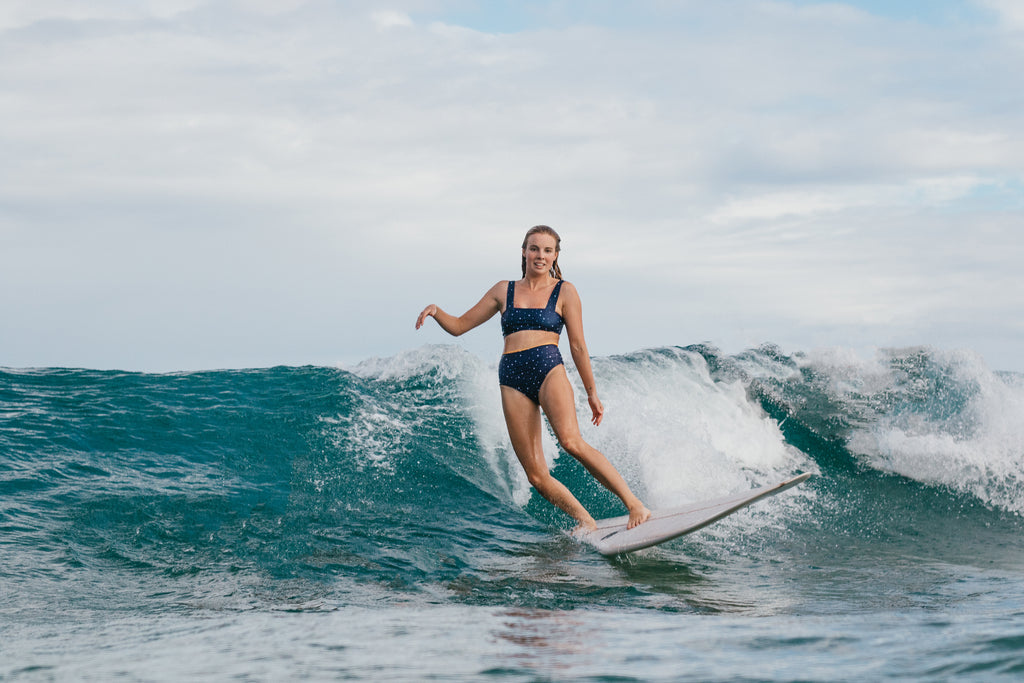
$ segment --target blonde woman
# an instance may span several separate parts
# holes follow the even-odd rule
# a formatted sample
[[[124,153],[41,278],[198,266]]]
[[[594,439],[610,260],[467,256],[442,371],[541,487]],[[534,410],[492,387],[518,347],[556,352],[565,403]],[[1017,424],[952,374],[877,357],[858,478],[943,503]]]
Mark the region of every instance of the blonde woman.
[[[528,231],[522,246],[522,280],[500,281],[491,288],[478,303],[461,316],[452,316],[433,304],[427,306],[416,319],[416,330],[431,316],[449,335],[458,336],[480,325],[500,312],[505,349],[498,368],[503,410],[512,446],[531,484],[541,495],[575,519],[579,530],[588,531],[596,528],[595,520],[570,491],[549,473],[542,449],[541,408],[547,418],[562,448],[583,464],[597,480],[622,500],[629,513],[628,527],[632,528],[648,519],[651,513],[630,490],[624,479],[604,455],[583,440],[576,415],[574,396],[558,346],[561,330],[566,329],[572,356],[586,391],[594,425],[600,425],[605,410],[598,396],[583,331],[581,301],[575,287],[562,279],[558,261],[561,237],[549,226],[535,226]]]

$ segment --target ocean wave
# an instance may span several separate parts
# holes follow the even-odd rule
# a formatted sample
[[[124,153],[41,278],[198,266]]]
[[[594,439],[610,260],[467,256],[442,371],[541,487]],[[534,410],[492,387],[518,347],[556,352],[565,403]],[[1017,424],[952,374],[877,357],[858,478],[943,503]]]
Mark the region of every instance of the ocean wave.
[[[155,375],[74,370],[0,371],[0,532],[18,576],[125,567],[155,575],[185,577],[214,568],[230,573],[255,569],[273,576],[339,576],[391,586],[450,580],[461,586],[472,567],[496,566],[547,538],[557,550],[572,522],[532,492],[510,446],[501,412],[495,367],[456,346],[431,346],[345,368],[305,367]],[[851,535],[900,533],[902,520],[930,516],[932,531],[914,529],[925,541],[973,506],[1017,516],[1021,511],[1024,384],[1019,377],[991,372],[973,354],[919,348],[882,351],[866,360],[844,351],[786,354],[769,345],[730,356],[706,345],[652,349],[593,360],[607,417],[599,428],[580,419],[585,438],[606,454],[650,505],[657,507],[702,500],[776,482],[801,470],[820,476],[703,532],[702,552],[730,552],[737,539],[756,531],[777,541],[789,533]],[[621,514],[621,504],[560,449],[545,427],[544,451],[556,475],[599,517]],[[586,415],[585,396],[571,367],[580,415]],[[982,516],[975,530],[982,530],[995,518]]]

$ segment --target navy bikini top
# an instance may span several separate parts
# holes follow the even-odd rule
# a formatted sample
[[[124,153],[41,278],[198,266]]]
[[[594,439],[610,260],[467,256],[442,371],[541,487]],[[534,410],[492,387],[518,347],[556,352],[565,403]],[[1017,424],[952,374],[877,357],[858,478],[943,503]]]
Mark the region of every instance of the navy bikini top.
[[[501,315],[502,332],[505,337],[516,332],[526,330],[535,330],[548,331],[560,334],[564,325],[564,320],[555,310],[559,294],[563,281],[559,280],[554,287],[545,308],[514,308],[514,301],[515,281],[509,281],[505,311]]]

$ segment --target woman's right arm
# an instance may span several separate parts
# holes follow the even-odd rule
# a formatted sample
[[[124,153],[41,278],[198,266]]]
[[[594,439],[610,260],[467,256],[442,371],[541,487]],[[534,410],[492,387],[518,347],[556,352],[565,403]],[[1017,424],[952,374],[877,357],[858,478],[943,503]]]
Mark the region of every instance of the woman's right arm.
[[[416,322],[416,329],[420,328],[428,317],[433,317],[443,330],[454,336],[458,336],[484,323],[500,311],[500,306],[507,288],[507,281],[502,281],[494,285],[481,299],[478,303],[461,316],[456,317],[444,311],[435,304],[428,305],[419,315]]]

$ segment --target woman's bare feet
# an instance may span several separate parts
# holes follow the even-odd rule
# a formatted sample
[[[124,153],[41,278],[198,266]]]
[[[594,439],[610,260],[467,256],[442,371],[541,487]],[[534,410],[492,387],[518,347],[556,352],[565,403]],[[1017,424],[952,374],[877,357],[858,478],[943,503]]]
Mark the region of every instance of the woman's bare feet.
[[[637,506],[629,510],[629,519],[627,525],[627,529],[631,529],[647,521],[651,515],[651,511],[641,503]]]
[[[596,530],[597,526],[596,521],[591,517],[586,520],[580,521],[571,533],[575,536],[583,535]]]

